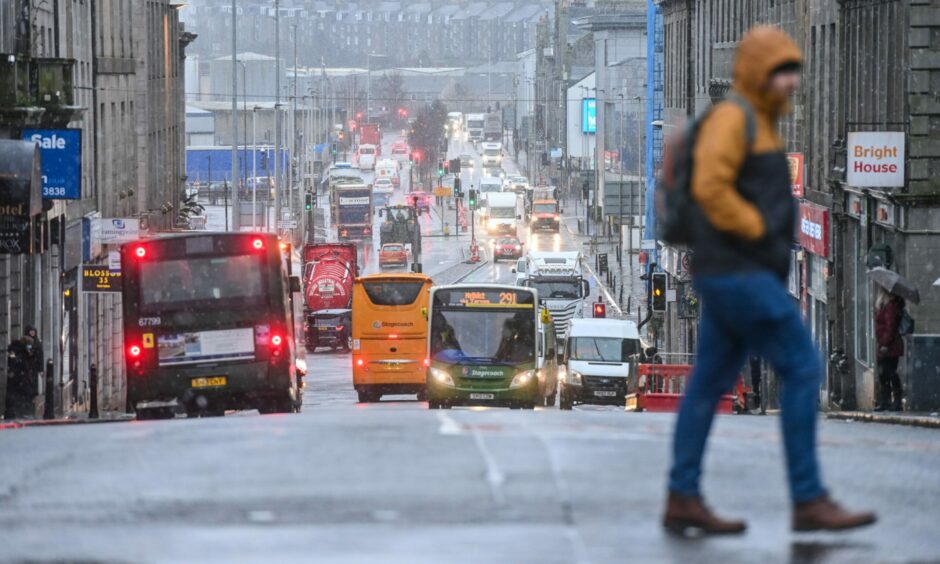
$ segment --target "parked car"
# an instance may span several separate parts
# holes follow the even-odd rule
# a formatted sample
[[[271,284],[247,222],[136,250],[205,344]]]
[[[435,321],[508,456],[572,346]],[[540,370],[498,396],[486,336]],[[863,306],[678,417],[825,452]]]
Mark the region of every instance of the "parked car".
[[[405,246],[399,243],[387,243],[380,248],[378,258],[380,268],[388,266],[406,266],[408,262],[408,254]]]

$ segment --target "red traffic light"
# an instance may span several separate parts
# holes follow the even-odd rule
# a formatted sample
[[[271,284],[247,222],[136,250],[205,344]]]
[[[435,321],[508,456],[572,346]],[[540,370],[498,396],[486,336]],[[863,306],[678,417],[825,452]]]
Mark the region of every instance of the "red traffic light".
[[[606,304],[602,302],[596,302],[593,307],[593,318],[606,318]]]

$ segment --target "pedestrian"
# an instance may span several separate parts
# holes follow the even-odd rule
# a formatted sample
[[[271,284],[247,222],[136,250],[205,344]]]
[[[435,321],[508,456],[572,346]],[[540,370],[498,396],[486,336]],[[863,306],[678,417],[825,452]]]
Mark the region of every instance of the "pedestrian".
[[[34,415],[34,400],[36,395],[38,374],[35,370],[34,342],[31,336],[25,335],[9,344],[7,352],[7,376],[4,414],[4,418],[8,420],[17,419]]]
[[[899,411],[903,410],[902,401],[902,388],[898,370],[899,360],[904,352],[904,345],[900,332],[900,324],[905,305],[903,298],[889,293],[883,288],[879,287],[876,302],[875,327],[876,340],[878,345],[877,359],[878,392],[875,411],[882,411],[886,410]]]
[[[747,529],[744,521],[723,519],[707,508],[700,491],[703,453],[718,401],[734,384],[749,352],[762,357],[771,365],[782,382],[780,395],[782,428],[794,530],[840,530],[874,523],[874,513],[850,513],[831,500],[821,480],[816,451],[817,406],[821,369],[818,353],[786,286],[796,214],[783,142],[777,132],[777,119],[788,110],[790,96],[799,88],[802,58],[798,47],[788,35],[774,27],[762,26],[751,29],[739,43],[734,62],[732,101],[719,102],[702,121],[693,150],[692,195],[697,207],[692,221],[693,283],[702,300],[696,360],[676,422],[672,465],[668,478],[668,494],[663,523],[670,532],[685,533],[689,528],[707,534],[739,534]]]

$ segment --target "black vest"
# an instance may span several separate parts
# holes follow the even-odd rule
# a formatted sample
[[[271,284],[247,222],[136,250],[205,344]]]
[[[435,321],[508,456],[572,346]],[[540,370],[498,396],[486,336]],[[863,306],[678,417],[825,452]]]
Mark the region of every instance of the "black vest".
[[[713,275],[765,270],[771,271],[782,279],[788,278],[791,248],[794,240],[796,213],[796,203],[791,193],[790,176],[787,160],[783,152],[755,154],[749,153],[740,169],[736,187],[742,197],[756,206],[764,219],[766,230],[765,236],[758,241],[750,242],[714,228],[698,207],[693,218],[692,275]]]

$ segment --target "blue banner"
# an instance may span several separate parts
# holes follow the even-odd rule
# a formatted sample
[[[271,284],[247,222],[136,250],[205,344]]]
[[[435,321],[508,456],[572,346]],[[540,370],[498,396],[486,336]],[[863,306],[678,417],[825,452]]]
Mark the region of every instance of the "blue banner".
[[[22,139],[36,143],[40,147],[42,180],[42,199],[81,199],[82,162],[82,146],[81,129],[63,129],[53,130],[27,129],[22,131]]]

